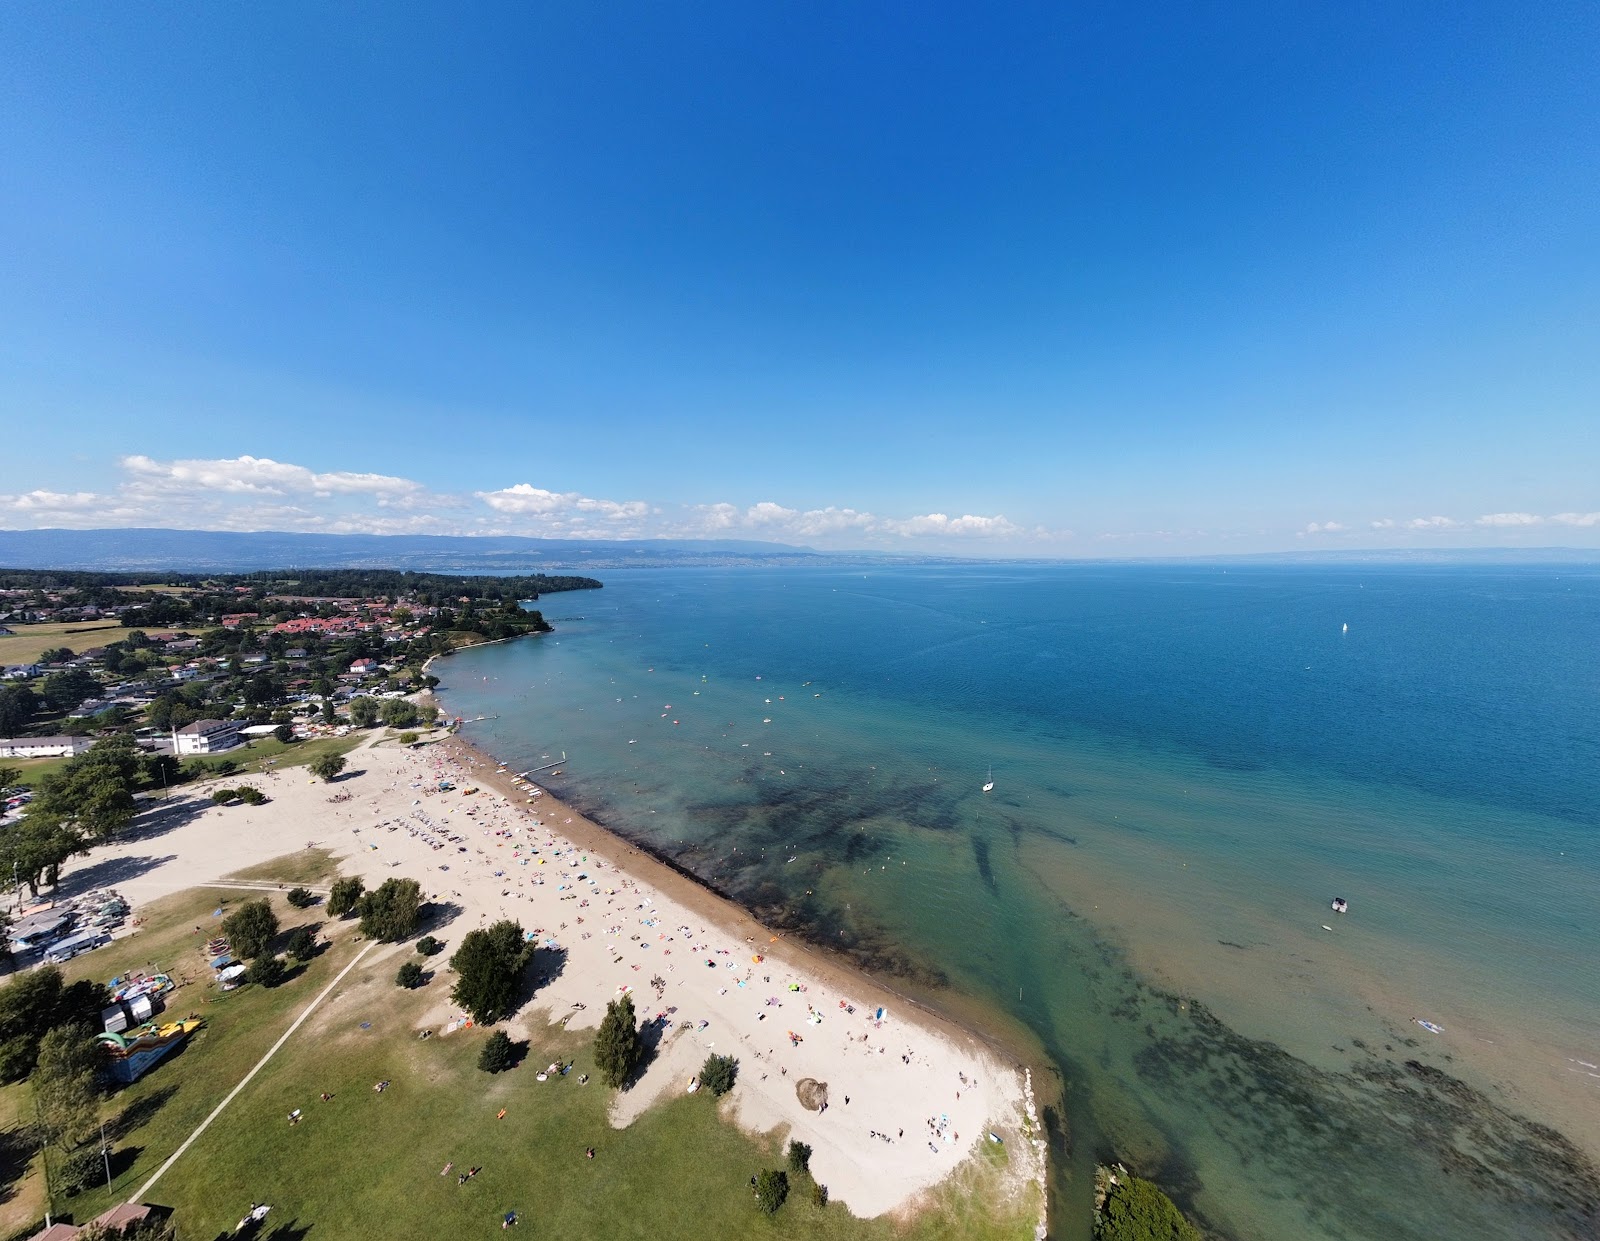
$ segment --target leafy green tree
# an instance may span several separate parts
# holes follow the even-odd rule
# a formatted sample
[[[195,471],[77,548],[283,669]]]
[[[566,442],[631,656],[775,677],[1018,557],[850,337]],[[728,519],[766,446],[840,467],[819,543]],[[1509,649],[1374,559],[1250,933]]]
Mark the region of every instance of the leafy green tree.
[[[322,704],[321,711],[324,723],[332,725],[337,723],[337,713],[335,705],[331,697],[324,696]]]
[[[0,872],[13,873],[28,886],[32,895],[37,898],[41,886],[57,883],[61,866],[74,854],[88,851],[89,841],[72,826],[29,814],[21,823],[0,833]]]
[[[244,976],[246,981],[257,984],[268,989],[275,987],[285,979],[287,969],[283,961],[277,956],[268,954],[256,957],[250,964]]]
[[[606,1084],[612,1087],[620,1087],[629,1077],[637,1063],[641,1048],[636,1017],[631,995],[624,995],[609,1002],[606,1013],[597,1032],[594,1047],[597,1068]]]
[[[80,668],[68,668],[48,675],[40,681],[39,695],[51,709],[60,712],[69,711],[100,692],[101,687],[94,677]]]
[[[413,960],[408,960],[399,967],[396,977],[396,985],[405,989],[414,989],[422,984],[424,980],[424,971],[419,963]]]
[[[23,732],[37,713],[40,705],[36,694],[26,685],[0,686],[0,735],[15,736]]]
[[[327,905],[330,915],[337,917],[344,917],[355,911],[360,903],[364,890],[364,881],[358,876],[346,876],[335,880],[331,887]]]
[[[291,744],[296,737],[292,725],[288,723],[281,723],[274,729],[273,736],[279,743],[286,745]]]
[[[279,928],[278,918],[266,899],[253,899],[245,902],[223,920],[221,928],[236,956],[247,958],[259,958],[264,954]]]
[[[1108,1194],[1096,1236],[1098,1241],[1202,1241],[1202,1234],[1182,1214],[1171,1200],[1152,1182],[1132,1176],[1122,1176]]]
[[[235,796],[246,805],[255,806],[263,804],[267,801],[266,795],[259,789],[253,786],[245,785],[235,789]]]
[[[361,932],[366,936],[388,942],[406,939],[414,934],[420,921],[422,896],[419,884],[414,879],[390,879],[361,898],[358,908]]]
[[[431,935],[426,935],[417,941],[416,951],[423,956],[432,956],[438,954],[444,948],[444,944]]]
[[[27,817],[34,822],[72,829],[98,841],[107,841],[133,818],[137,808],[133,793],[140,784],[140,755],[132,738],[121,734],[101,741],[85,754],[70,760],[60,771],[44,778]]]
[[[418,719],[418,710],[416,705],[404,699],[386,699],[383,704],[380,713],[383,724],[392,728],[408,728],[416,724]]]
[[[705,1061],[699,1075],[702,1086],[706,1088],[717,1098],[725,1094],[735,1085],[738,1063],[735,1057],[711,1053]]]
[[[329,752],[318,756],[309,765],[310,772],[325,782],[330,782],[344,770],[347,764],[347,760],[343,755]]]
[[[95,1029],[85,1023],[75,1022],[47,1030],[40,1039],[37,1064],[30,1078],[35,1101],[38,1125],[45,1140],[69,1150],[81,1144],[98,1125],[99,1075],[102,1064],[102,1052],[94,1041]]]
[[[348,708],[350,722],[353,727],[369,728],[378,722],[380,707],[377,700],[367,696],[358,696],[350,701]]]
[[[820,1209],[825,1208],[829,1200],[829,1191],[825,1185],[813,1179],[811,1183],[811,1196],[813,1205]]]
[[[756,1178],[755,1194],[759,1208],[766,1214],[773,1215],[782,1207],[788,1195],[788,1178],[786,1172],[779,1170],[763,1170]]]
[[[787,1146],[787,1162],[789,1170],[797,1174],[809,1172],[809,1160],[812,1154],[812,1147],[808,1144],[792,1139]]]
[[[218,787],[211,794],[211,801],[217,805],[225,805],[235,800],[237,796],[236,790],[230,788]]]
[[[20,767],[0,765],[0,792],[17,786],[23,775],[23,771]]]
[[[69,1198],[103,1185],[106,1181],[104,1157],[98,1144],[77,1149],[64,1159],[55,1175],[55,1181]],[[89,1234],[80,1231],[75,1237],[81,1238]]]
[[[517,1058],[515,1047],[508,1035],[503,1031],[495,1031],[485,1043],[478,1060],[478,1067],[485,1072],[498,1073],[514,1067]]]
[[[317,899],[314,893],[304,887],[294,887],[287,892],[286,897],[289,904],[296,908],[308,908],[314,905]]]
[[[286,944],[286,953],[294,959],[302,962],[310,960],[316,953],[315,935],[306,927],[298,927],[290,935]]]
[[[468,932],[449,963],[458,975],[452,993],[453,1001],[469,1012],[479,1024],[491,1024],[513,1011],[520,993],[521,976],[532,954],[519,923],[504,919],[488,928]]]
[[[59,968],[47,964],[16,975],[0,991],[0,1081],[14,1081],[29,1074],[36,1065],[41,1038],[46,1031],[59,1026],[81,1023],[96,1029],[101,1011],[109,1004],[110,997],[103,985],[86,980],[66,984]]]

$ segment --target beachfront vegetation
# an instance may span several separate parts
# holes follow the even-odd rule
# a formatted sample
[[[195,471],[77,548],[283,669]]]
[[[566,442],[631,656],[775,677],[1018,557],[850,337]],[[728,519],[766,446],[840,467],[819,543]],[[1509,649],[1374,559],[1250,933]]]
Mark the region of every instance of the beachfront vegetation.
[[[330,782],[338,776],[346,767],[347,761],[344,755],[335,753],[325,753],[318,756],[308,765],[311,773],[325,782]]]
[[[430,956],[437,955],[444,947],[443,943],[431,935],[426,935],[417,941],[416,951],[423,956]]]
[[[256,957],[249,965],[244,976],[246,981],[267,988],[276,987],[286,979],[288,971],[282,959],[274,955],[269,954]]]
[[[779,1210],[787,1199],[789,1187],[787,1174],[781,1170],[764,1170],[756,1176],[754,1191],[758,1206],[764,1214],[773,1215]]]
[[[102,1066],[101,1048],[93,1041],[98,1029],[85,1022],[75,1022],[46,1031],[40,1041],[37,1064],[31,1076],[40,1138],[69,1152],[82,1144],[97,1127],[99,1095],[98,1076]]]
[[[468,932],[449,963],[458,976],[452,991],[452,1000],[481,1024],[492,1024],[513,1012],[520,997],[522,976],[533,952],[519,923],[504,919],[487,928]]]
[[[1152,1182],[1125,1174],[1120,1175],[1107,1196],[1096,1232],[1096,1241],[1203,1241],[1201,1232],[1184,1217],[1173,1202]]]
[[[795,1140],[790,1140],[786,1153],[789,1170],[797,1174],[809,1172],[809,1161],[812,1154],[812,1147],[806,1143]]]
[[[317,899],[314,893],[302,886],[296,886],[288,891],[286,898],[290,905],[300,909],[311,907],[315,904]]]
[[[278,932],[279,922],[269,903],[263,899],[252,899],[244,902],[231,914],[223,920],[221,928],[234,955],[244,958],[256,958],[262,955]]]
[[[604,1082],[611,1087],[620,1087],[626,1082],[636,1066],[640,1051],[640,1042],[636,1017],[631,995],[624,995],[609,1002],[594,1042],[594,1053],[598,1069]]]
[[[388,879],[377,888],[362,896],[357,906],[362,934],[385,942],[396,942],[408,938],[416,932],[421,916],[422,896],[420,885],[414,879]]]
[[[299,927],[290,933],[285,945],[287,955],[297,961],[305,962],[311,959],[316,954],[316,941],[313,933],[308,927]]]
[[[720,1097],[732,1089],[737,1075],[738,1061],[735,1057],[713,1053],[705,1060],[699,1075],[702,1086],[710,1091],[714,1097]]]
[[[397,986],[407,989],[414,989],[422,985],[425,979],[425,973],[419,962],[409,960],[401,964],[397,972],[395,981]]]
[[[80,1022],[98,1024],[100,1011],[110,1002],[104,986],[96,982],[82,981],[67,983],[61,970],[54,965],[46,964],[14,976],[0,991],[0,1081],[15,1081],[34,1070],[43,1036],[52,1029]]]
[[[485,1043],[478,1059],[478,1069],[493,1074],[509,1070],[515,1066],[517,1059],[516,1046],[504,1031],[494,1031]]]
[[[1038,1196],[1019,1201],[1002,1191],[1005,1149],[993,1146],[927,1195],[913,1216],[858,1220],[841,1204],[794,1209],[817,1191],[791,1175],[789,1208],[765,1218],[747,1187],[753,1172],[785,1164],[778,1139],[748,1134],[697,1099],[673,1091],[620,1131],[608,1121],[611,1094],[578,1087],[582,1075],[597,1073],[585,1035],[533,1020],[524,1057],[535,1063],[574,1062],[572,1073],[541,1083],[521,1072],[486,1076],[475,1065],[488,1035],[465,1030],[419,1042],[414,1036],[434,1004],[427,994],[396,991],[381,951],[374,950],[245,1087],[224,1113],[164,1175],[149,1199],[171,1206],[186,1238],[226,1236],[251,1201],[274,1203],[272,1235],[347,1238],[487,1235],[513,1207],[542,1234],[575,1241],[648,1236],[654,1241],[703,1241],[707,1237],[754,1237],[786,1241],[1025,1241],[1038,1217]],[[99,1167],[69,1205],[80,1221],[133,1196],[360,949],[351,927],[330,924],[334,939],[292,986],[227,992],[184,988],[168,1004],[176,1012],[199,1008],[208,1022],[180,1054],[103,1102],[113,1182],[108,1190],[96,1135],[87,1147]],[[143,906],[139,953],[174,972],[195,958],[194,930],[215,908],[216,892],[194,891]],[[29,1166],[25,1154],[0,1210],[0,1236],[33,1236],[46,1207],[38,1154]],[[0,1127],[32,1124],[31,1087],[26,1083],[0,1089]],[[325,882],[299,854],[246,872],[251,879]],[[68,977],[103,978],[108,965],[93,953],[69,963]],[[447,1161],[484,1168],[465,1188],[437,1174]],[[48,1155],[56,1210],[64,1208],[63,1157],[55,1147]],[[322,912],[301,913],[273,894],[274,909],[290,925],[309,925]],[[283,1122],[295,1107],[306,1114],[298,1127]],[[348,1175],[352,1152],[359,1152],[360,1176]]]
[[[359,876],[345,876],[334,881],[331,887],[327,905],[329,914],[335,917],[344,917],[355,911],[362,897],[364,890],[364,882]]]

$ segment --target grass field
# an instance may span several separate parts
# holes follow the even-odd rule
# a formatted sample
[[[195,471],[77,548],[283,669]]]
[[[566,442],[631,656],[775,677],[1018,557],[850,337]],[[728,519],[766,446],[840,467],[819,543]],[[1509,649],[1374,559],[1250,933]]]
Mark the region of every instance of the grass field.
[[[475,1030],[419,1041],[414,1031],[449,983],[441,976],[415,993],[395,988],[392,976],[409,947],[375,949],[160,1181],[149,1198],[174,1207],[181,1241],[214,1241],[256,1200],[274,1204],[269,1229],[341,1239],[488,1236],[508,1210],[517,1210],[528,1235],[662,1241],[736,1237],[952,1241],[1031,1237],[1029,1213],[995,1219],[990,1191],[1003,1173],[1004,1149],[989,1146],[960,1184],[946,1185],[910,1223],[856,1220],[837,1204],[816,1208],[805,1177],[793,1177],[789,1203],[771,1220],[757,1212],[747,1181],[760,1168],[783,1166],[781,1134],[755,1139],[722,1118],[707,1093],[665,1099],[626,1130],[613,1130],[605,1117],[610,1094],[596,1079],[579,1087],[578,1075],[593,1071],[589,1037],[542,1025],[521,1067],[494,1077],[474,1067],[485,1033]],[[116,1135],[112,1187],[55,1203],[81,1221],[136,1191],[360,948],[351,923],[330,923],[332,945],[298,977],[271,992],[251,987],[224,997],[195,982],[169,997],[168,1013],[200,1012],[209,1022],[185,1050],[109,1100],[105,1109]],[[212,933],[218,892],[198,890],[150,906],[142,935],[75,961],[69,975],[105,978],[117,967],[184,964],[191,978],[202,974],[193,927]],[[284,927],[321,921],[319,910],[297,911],[274,899]],[[558,1059],[577,1061],[570,1075],[536,1082],[538,1068]],[[26,1084],[0,1090],[0,1118],[22,1093]],[[36,1173],[12,1188],[20,1207],[39,1179]],[[455,1174],[474,1165],[482,1173],[461,1186]],[[275,873],[304,873],[303,855]],[[305,1119],[293,1127],[285,1119],[297,1107]]]
[[[65,646],[76,653],[118,640],[127,633],[117,621],[85,621],[62,624],[11,625],[15,632],[10,635],[0,635],[0,663],[9,664],[33,663],[46,650]]]
[[[226,878],[242,881],[273,882],[291,885],[301,884],[327,886],[337,875],[337,865],[330,850],[314,847],[231,873]]]

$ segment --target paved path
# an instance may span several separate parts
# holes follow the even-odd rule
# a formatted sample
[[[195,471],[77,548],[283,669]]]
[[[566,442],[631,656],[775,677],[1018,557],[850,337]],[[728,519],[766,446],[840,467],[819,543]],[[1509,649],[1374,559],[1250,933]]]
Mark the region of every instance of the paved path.
[[[135,1203],[146,1200],[155,1184],[218,1117],[314,1011],[373,948],[378,946],[378,941],[370,941],[302,1012],[283,1034],[234,1088],[161,1166],[129,1201]]]

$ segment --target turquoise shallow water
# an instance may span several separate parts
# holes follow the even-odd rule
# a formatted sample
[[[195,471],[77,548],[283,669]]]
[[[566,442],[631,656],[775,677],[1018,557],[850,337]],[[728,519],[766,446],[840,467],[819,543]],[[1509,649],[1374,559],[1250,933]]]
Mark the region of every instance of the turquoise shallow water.
[[[622,572],[603,590],[542,600],[556,635],[465,653],[435,666],[452,712],[496,715],[469,734],[519,767],[567,752],[557,792],[780,924],[935,995],[945,987],[1028,1026],[1063,1077],[1066,1107],[1057,1136],[1056,1235],[1080,1236],[1092,1158],[1121,1152],[1161,1175],[1208,1223],[1237,1237],[1592,1237],[1600,1188],[1581,1154],[1522,1114],[1540,1115],[1538,1082],[1513,1098],[1494,1086],[1532,1055],[1577,1108],[1598,1103],[1600,972],[1593,963],[1600,771],[1600,575],[1585,571],[1135,567]],[[1423,1013],[1447,1026],[1436,1040],[1409,1021]],[[1347,919],[1327,910],[1334,893],[1352,900]]]

